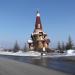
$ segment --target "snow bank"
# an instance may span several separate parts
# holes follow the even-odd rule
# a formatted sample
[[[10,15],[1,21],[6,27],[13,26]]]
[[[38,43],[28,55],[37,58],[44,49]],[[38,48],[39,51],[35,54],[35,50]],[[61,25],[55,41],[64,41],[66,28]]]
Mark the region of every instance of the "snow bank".
[[[75,50],[69,49],[71,50],[67,50],[67,54],[75,54]]]
[[[6,55],[19,56],[41,56],[41,53],[40,52],[32,51],[24,52],[20,50],[20,51],[13,53],[15,52],[2,51],[0,51],[0,55]],[[75,50],[70,50],[72,49],[66,51],[68,52],[65,53],[53,53],[43,54],[43,57],[57,57],[70,56],[75,56]]]
[[[10,52],[0,51],[0,55],[7,55],[20,56],[40,56],[41,54],[41,53],[33,51],[23,52],[24,51],[20,51],[13,53],[15,52]]]
[[[70,49],[68,50],[67,51],[65,56],[75,56],[75,50]]]

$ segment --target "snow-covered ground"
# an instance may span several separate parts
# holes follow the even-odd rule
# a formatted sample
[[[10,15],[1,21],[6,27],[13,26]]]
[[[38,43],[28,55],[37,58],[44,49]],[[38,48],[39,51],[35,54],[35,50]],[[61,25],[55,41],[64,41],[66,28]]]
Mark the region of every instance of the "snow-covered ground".
[[[67,56],[75,56],[75,50],[69,49],[71,50],[67,50],[66,55]]]
[[[0,55],[7,55],[20,56],[41,56],[41,53],[40,52],[32,51],[24,52],[20,50],[20,51],[13,53],[15,52],[2,51],[0,51]],[[43,57],[62,57],[71,56],[75,56],[75,50],[70,50],[72,49],[68,50],[64,53],[49,53],[43,54]]]
[[[70,50],[65,51],[65,53],[59,53],[55,52],[53,53],[49,53],[46,55],[42,57],[53,57],[51,58],[58,57],[66,57],[71,56],[75,56],[75,50],[70,49]]]
[[[13,53],[15,52],[2,51],[0,51],[0,55],[7,55],[20,56],[40,56],[41,54],[42,53],[31,51],[25,52],[21,51],[17,52]]]

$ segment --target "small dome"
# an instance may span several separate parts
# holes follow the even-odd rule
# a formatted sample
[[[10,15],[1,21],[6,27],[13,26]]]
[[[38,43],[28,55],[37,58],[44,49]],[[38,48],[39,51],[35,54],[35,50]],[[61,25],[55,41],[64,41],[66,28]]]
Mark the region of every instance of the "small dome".
[[[28,43],[32,43],[33,42],[30,38],[28,41]]]
[[[37,12],[37,16],[40,16],[40,14],[38,10]]]

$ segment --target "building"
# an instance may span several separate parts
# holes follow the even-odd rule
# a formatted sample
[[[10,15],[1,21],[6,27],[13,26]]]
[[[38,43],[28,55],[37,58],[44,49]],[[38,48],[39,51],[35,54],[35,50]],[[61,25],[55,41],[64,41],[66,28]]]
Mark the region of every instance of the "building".
[[[42,24],[41,21],[40,17],[40,13],[37,11],[36,19],[35,26],[33,33],[31,34],[31,38],[32,39],[28,40],[29,48],[32,50],[33,49],[37,51],[41,51],[44,50],[49,49],[49,44],[50,40],[48,38],[47,34],[43,32]]]

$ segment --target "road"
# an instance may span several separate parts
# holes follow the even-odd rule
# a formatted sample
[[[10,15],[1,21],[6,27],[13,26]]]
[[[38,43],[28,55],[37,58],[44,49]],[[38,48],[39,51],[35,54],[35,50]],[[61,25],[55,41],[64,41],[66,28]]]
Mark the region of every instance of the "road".
[[[56,71],[57,70],[48,69],[41,67],[29,64],[20,62],[13,60],[2,58],[0,58],[0,75],[69,75],[62,72]]]

